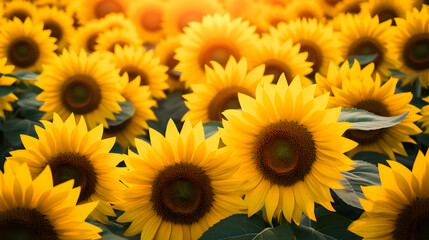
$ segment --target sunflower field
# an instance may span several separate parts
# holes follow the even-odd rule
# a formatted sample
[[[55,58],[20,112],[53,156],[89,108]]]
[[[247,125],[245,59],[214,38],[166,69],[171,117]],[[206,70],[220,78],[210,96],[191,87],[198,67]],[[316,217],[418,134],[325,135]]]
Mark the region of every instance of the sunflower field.
[[[429,240],[429,129],[429,1],[425,0],[30,0],[0,0],[0,240],[137,240],[219,240]]]

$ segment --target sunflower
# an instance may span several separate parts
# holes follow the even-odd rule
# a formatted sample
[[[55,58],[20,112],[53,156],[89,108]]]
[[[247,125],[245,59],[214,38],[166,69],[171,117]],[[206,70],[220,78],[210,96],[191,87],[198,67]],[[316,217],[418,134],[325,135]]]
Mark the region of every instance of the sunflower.
[[[50,36],[56,38],[56,44],[58,47],[59,52],[68,45],[71,38],[74,33],[73,25],[73,21],[72,17],[65,12],[56,8],[45,7],[45,8],[38,9],[38,20],[42,22],[44,26],[44,29],[48,29],[51,30]]]
[[[37,16],[37,9],[32,3],[27,1],[19,0],[17,1],[16,0],[5,3],[5,6],[3,10],[3,17],[12,20],[16,17],[22,21],[23,22],[28,18],[32,19],[33,21],[36,20]]]
[[[418,78],[423,87],[427,88],[429,83],[429,13],[425,8],[420,11],[413,9],[413,11],[407,13],[406,19],[396,18],[397,27],[392,27],[392,36],[388,41],[389,55],[398,60],[398,65],[397,69],[401,72],[410,75],[420,74]],[[402,79],[405,84],[411,83],[413,79]]]
[[[175,53],[175,50],[181,46],[179,36],[172,36],[174,37],[169,37],[160,41],[157,45],[155,50],[155,54],[160,60],[160,64],[169,67],[167,72],[168,76],[167,83],[171,92],[185,90],[185,83],[180,81],[180,73],[174,70],[178,62],[174,57]]]
[[[290,16],[288,17],[292,20],[293,19],[303,19],[305,18],[310,19],[314,18],[321,22],[325,21],[324,13],[318,2],[315,0],[308,0],[304,1],[300,0],[295,0],[288,4],[286,8]]]
[[[429,154],[424,155],[419,151],[411,171],[407,168],[399,163],[394,161],[388,161],[390,167],[380,164],[378,167],[382,186],[366,186],[361,188],[367,199],[359,199],[365,211],[359,219],[350,224],[348,230],[358,235],[362,236],[364,240],[375,239],[386,239],[399,240],[408,239],[412,240],[423,239],[427,239],[428,234],[427,225],[429,218],[429,186],[428,184]]]
[[[169,70],[167,67],[160,64],[159,58],[155,57],[152,50],[147,51],[141,46],[127,46],[123,47],[116,46],[114,53],[115,53],[114,59],[116,67],[120,69],[120,74],[122,75],[126,72],[132,81],[137,75],[141,77],[140,85],[148,85],[153,97],[159,99],[167,97],[163,91],[163,90],[168,89],[168,84],[166,82],[168,75],[165,73]]]
[[[164,12],[164,7],[166,3],[158,0],[141,0],[133,3],[133,4],[129,9],[127,14],[131,20],[137,28],[140,38],[149,43],[154,44],[158,42],[164,35],[164,32],[162,27],[162,23]]]
[[[176,35],[184,32],[184,28],[188,26],[190,22],[201,22],[204,16],[211,14],[219,13],[223,12],[222,5],[216,0],[201,0],[197,1],[191,0],[171,0],[166,3],[163,18],[162,27],[166,33],[170,36]]]
[[[375,65],[375,73],[381,74],[384,80],[390,75],[389,69],[394,68],[396,64],[396,62],[391,55],[387,54],[387,46],[386,48],[387,41],[391,36],[390,31],[391,19],[381,23],[379,21],[378,16],[372,17],[367,14],[361,14],[359,15],[348,15],[348,17],[344,18],[342,23],[340,36],[342,57],[347,58],[351,56],[364,55],[371,55],[376,54],[376,57],[374,61]]]
[[[330,25],[325,25],[320,23],[315,19],[298,19],[285,24],[280,24],[277,29],[272,28],[270,34],[284,42],[288,39],[292,40],[293,44],[299,43],[301,47],[300,52],[308,52],[307,62],[308,61],[313,63],[312,67],[313,71],[308,76],[313,79],[317,71],[323,74],[327,74],[328,66],[331,61],[338,64],[342,60],[341,53],[339,49],[338,33],[335,33]]]
[[[13,111],[13,107],[9,104],[19,99],[12,93],[8,94],[8,95],[0,97],[0,118],[5,118],[4,110],[9,111]],[[7,63],[7,59],[5,58],[1,58],[0,61],[0,74],[9,74],[13,72],[14,66],[5,64]],[[1,76],[0,79],[0,86],[8,86],[12,85],[15,81],[16,79],[11,77]]]
[[[429,1],[427,0],[411,0],[413,9],[414,7],[418,9],[419,10],[420,10],[426,6],[426,7],[429,6]]]
[[[92,1],[84,0],[78,0],[78,13],[79,19],[83,22],[87,22],[92,20],[99,19],[106,17],[109,13],[125,13],[127,12],[130,1],[116,0],[90,0]]]
[[[53,181],[50,167],[49,166],[42,170],[39,176],[33,180],[32,179],[29,168],[26,164],[14,167],[6,162],[4,174],[0,170],[0,236],[4,239],[59,239],[82,240],[90,240],[102,238],[99,234],[102,230],[95,226],[84,221],[90,212],[97,206],[97,202],[92,202],[75,206],[80,192],[79,188],[73,189],[73,181],[69,181],[58,186],[53,186]]]
[[[238,93],[244,94],[253,97],[255,96],[257,85],[271,83],[273,75],[264,76],[264,65],[259,66],[248,72],[246,59],[244,58],[237,63],[232,56],[224,68],[219,64],[215,62],[212,63],[213,68],[206,66],[206,82],[199,84],[195,84],[191,85],[193,93],[182,96],[187,100],[185,103],[189,110],[184,116],[182,120],[189,119],[192,123],[214,121],[222,121],[223,117],[222,112],[227,109],[236,109],[240,108],[238,100]]]
[[[223,142],[235,152],[234,158],[240,161],[240,168],[237,174],[243,181],[243,187],[247,189],[245,199],[248,205],[248,213],[249,217],[261,209],[265,202],[265,208],[269,222],[273,217],[279,217],[281,212],[289,222],[293,221],[298,225],[303,212],[315,221],[314,206],[315,201],[331,211],[335,211],[331,205],[330,188],[342,188],[338,181],[343,178],[340,173],[352,169],[351,165],[355,163],[342,153],[351,150],[357,144],[341,136],[352,124],[336,122],[340,113],[340,108],[324,110],[329,98],[328,94],[314,98],[315,85],[303,88],[298,75],[288,86],[285,76],[281,76],[277,85],[262,85],[258,86],[255,99],[243,94],[238,96],[242,110],[227,110],[223,113],[227,120],[223,120],[224,129],[220,129]]]
[[[392,25],[395,25],[395,20],[393,19],[398,17],[405,18],[407,11],[411,10],[411,0],[391,0],[387,1],[383,0],[370,0],[362,4],[361,5],[362,13],[368,13],[372,16],[378,15],[380,22],[386,21],[390,19],[392,20]]]
[[[367,76],[360,82],[354,75],[349,79],[343,80],[342,89],[332,88],[334,97],[330,99],[330,106],[340,106],[344,108],[353,108],[362,109],[384,117],[391,117],[400,115],[408,112],[408,115],[398,124],[392,127],[375,130],[366,131],[360,130],[350,130],[345,133],[345,136],[359,143],[358,147],[349,152],[350,157],[361,151],[370,151],[382,153],[388,155],[390,159],[395,159],[394,153],[398,153],[407,157],[407,154],[401,142],[405,142],[416,143],[410,137],[410,135],[415,135],[421,132],[420,128],[413,123],[421,118],[417,113],[421,110],[410,104],[412,97],[412,93],[408,92],[395,94],[395,91],[398,79],[392,78],[382,85],[380,77],[377,75],[375,79]]]
[[[100,34],[98,38],[96,40],[95,50],[98,51],[105,51],[114,52],[115,46],[116,45],[118,45],[122,47],[127,46],[141,46],[143,43],[136,32],[135,31],[131,31],[124,29],[115,28],[113,29]]]
[[[318,0],[319,5],[322,9],[325,14],[326,15],[330,17],[334,17],[337,11],[336,10],[336,6],[344,0]]]
[[[125,149],[130,145],[135,146],[134,140],[137,136],[146,135],[146,131],[149,127],[147,123],[148,120],[158,120],[151,108],[155,106],[156,102],[152,98],[149,86],[140,86],[140,76],[137,76],[134,80],[130,81],[126,72],[121,78],[120,83],[123,88],[121,92],[124,98],[132,103],[135,111],[132,117],[120,124],[104,129],[104,138],[116,137],[116,141]]]
[[[426,105],[421,108],[421,112],[422,118],[418,121],[422,123],[422,127],[426,128],[424,132],[425,134],[429,134],[429,105],[426,104]],[[427,98],[423,98],[424,101],[429,102],[429,97],[425,97]]]
[[[92,129],[101,123],[107,128],[107,123],[106,118],[114,120],[114,113],[119,113],[121,108],[117,102],[125,99],[120,95],[119,72],[111,62],[106,58],[102,58],[99,53],[95,53],[88,56],[83,50],[78,54],[64,50],[62,54],[54,63],[45,66],[45,69],[39,77],[36,85],[44,91],[37,96],[37,100],[44,102],[39,110],[47,112],[43,119],[48,119],[52,118],[52,113],[56,112],[64,119],[68,117],[72,112],[75,113],[77,119],[84,116],[88,126]]]
[[[176,70],[182,73],[180,77],[182,81],[186,81],[187,85],[194,83],[200,83],[204,81],[204,70],[206,64],[209,65],[211,61],[216,61],[224,67],[231,55],[237,59],[248,56],[255,46],[258,36],[254,33],[255,27],[249,25],[247,21],[243,21],[239,18],[231,20],[229,14],[223,15],[216,14],[214,15],[209,15],[203,18],[202,23],[191,23],[189,28],[185,28],[185,34],[180,37],[181,41],[181,47],[177,49],[175,57],[179,62],[176,67]]]
[[[119,181],[119,170],[115,167],[124,159],[120,154],[109,153],[115,142],[115,138],[101,140],[104,126],[100,125],[88,132],[84,117],[81,117],[79,122],[76,126],[75,117],[72,113],[64,123],[60,116],[55,113],[52,122],[42,120],[44,127],[35,126],[38,139],[25,135],[21,135],[21,141],[26,149],[11,151],[11,156],[6,159],[14,164],[21,163],[26,163],[30,169],[32,177],[35,178],[40,175],[48,164],[52,170],[53,184],[57,185],[74,178],[74,187],[80,186],[81,190],[78,200],[78,204],[83,204],[88,202],[99,201],[97,207],[88,217],[107,224],[108,220],[107,216],[116,216],[109,202],[118,202],[117,193],[122,186]]]
[[[317,88],[316,86],[316,91],[315,95],[318,96],[328,92],[330,95],[334,95],[332,89],[335,87],[341,89],[344,79],[351,79],[352,75],[356,79],[360,81],[368,77],[372,76],[374,69],[374,65],[372,62],[363,68],[362,68],[356,58],[351,68],[347,59],[339,68],[336,63],[330,62],[326,76],[321,75],[317,72],[315,77]]]
[[[232,158],[230,149],[225,147],[218,149],[220,135],[216,134],[205,141],[202,123],[197,124],[193,129],[190,122],[186,120],[180,134],[171,119],[167,126],[165,138],[159,133],[152,129],[149,130],[152,146],[139,139],[135,139],[139,155],[130,151],[127,164],[132,170],[123,176],[123,180],[130,186],[123,192],[122,203],[115,205],[126,212],[117,219],[118,222],[133,222],[124,235],[129,236],[141,233],[141,239],[197,239],[210,227],[222,219],[236,213],[244,213],[245,205],[238,189],[239,182],[233,176],[239,164]]]
[[[249,64],[249,69],[262,64],[265,64],[265,75],[272,74],[274,78],[273,82],[276,84],[281,74],[284,74],[289,83],[297,75],[303,76],[311,73],[312,71],[312,63],[305,60],[308,58],[308,53],[304,52],[300,53],[300,45],[298,44],[293,45],[290,39],[282,43],[279,39],[267,36],[262,39],[248,58]],[[307,77],[302,77],[302,83],[306,86],[313,84]]]
[[[259,11],[258,17],[259,15],[259,17],[258,21],[255,21],[256,25],[258,29],[256,30],[260,33],[264,33],[269,32],[270,28],[275,27],[277,27],[279,23],[285,23],[289,21],[290,20],[288,11],[286,8],[277,6],[265,6],[264,4],[264,7],[261,6],[258,11]]]
[[[56,49],[55,38],[50,37],[50,31],[46,30],[43,30],[43,24],[34,22],[28,18],[23,22],[17,18],[12,21],[4,22],[0,31],[0,58],[4,57],[8,58],[8,64],[15,65],[15,71],[19,71],[23,70],[30,71],[37,71],[41,70],[43,64],[49,63],[55,59],[55,55],[54,50]]]
[[[70,50],[77,52],[79,52],[82,50],[86,51],[87,53],[91,53],[95,51],[96,42],[100,34],[104,32],[106,30],[104,26],[98,21],[93,21],[89,23],[88,23],[81,27],[76,31],[75,36],[71,39],[70,46]]]
[[[340,14],[348,14],[346,13],[353,14],[357,14],[361,13],[361,5],[366,2],[368,1],[366,0],[344,0],[337,4],[336,9],[335,17],[339,15]]]

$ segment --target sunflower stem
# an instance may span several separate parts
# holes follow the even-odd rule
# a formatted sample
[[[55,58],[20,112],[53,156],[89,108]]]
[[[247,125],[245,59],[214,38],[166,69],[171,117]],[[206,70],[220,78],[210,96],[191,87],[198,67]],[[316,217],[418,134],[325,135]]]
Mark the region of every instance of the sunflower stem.
[[[413,93],[416,98],[421,98],[422,90],[421,85],[419,80],[417,79],[415,82],[414,87],[414,91]]]

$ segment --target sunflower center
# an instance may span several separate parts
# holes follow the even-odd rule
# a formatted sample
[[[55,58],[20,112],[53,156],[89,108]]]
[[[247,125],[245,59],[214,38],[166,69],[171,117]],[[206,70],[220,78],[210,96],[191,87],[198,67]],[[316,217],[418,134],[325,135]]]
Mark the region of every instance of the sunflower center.
[[[346,13],[355,14],[357,14],[361,12],[360,2],[358,2],[353,4],[353,3],[346,7],[347,8],[343,11]]]
[[[272,82],[273,84],[277,84],[278,81],[282,73],[283,75],[283,72],[289,85],[293,78],[290,68],[286,65],[285,64],[278,61],[273,60],[271,61],[267,61],[265,64],[265,68],[264,75],[270,75],[270,74],[274,75],[273,81]]]
[[[384,22],[390,19],[394,20],[395,17],[398,17],[398,15],[394,9],[390,9],[386,8],[387,9],[381,9],[374,14],[374,15],[378,15],[380,23],[383,22]],[[394,25],[394,23],[392,20],[392,24]]]
[[[312,42],[306,41],[302,41],[300,42],[301,46],[300,52],[307,52],[308,54],[307,61],[314,63],[312,67],[313,71],[307,76],[314,79],[315,75],[315,73],[319,71],[320,67],[322,64],[322,55],[320,50],[318,46],[317,46]]]
[[[126,66],[122,68],[121,67],[120,73],[121,77],[125,72],[127,73],[129,77],[129,81],[135,80],[134,79],[138,76],[140,76],[141,80],[140,84],[141,86],[145,85],[149,85],[149,79],[146,73],[142,70],[137,67],[133,66],[129,65],[131,66]]]
[[[169,76],[169,78],[174,80],[178,82],[180,81],[180,74],[177,73],[174,69],[179,62],[174,58],[175,53],[173,51],[167,58],[166,63],[165,63],[169,70],[168,69],[167,73]]]
[[[315,14],[313,12],[306,10],[302,10],[304,11],[300,11],[298,14],[298,18],[304,19],[306,18],[308,19],[315,18]]]
[[[92,111],[96,109],[101,101],[101,93],[100,89],[98,85],[92,77],[83,74],[80,74],[70,77],[66,81],[63,86],[62,93],[62,100],[65,107],[70,111],[77,114],[84,114]]]
[[[56,42],[57,44],[60,40],[61,41],[63,35],[63,31],[61,27],[57,22],[53,21],[46,21],[44,24],[44,29],[52,30],[50,36],[56,38]]]
[[[376,130],[371,130],[367,131],[363,130],[347,130],[344,135],[344,136],[357,142],[360,144],[370,144],[377,141],[384,133],[384,129],[378,129]],[[362,109],[380,116],[389,117],[390,113],[388,109],[384,104],[379,101],[373,100],[365,100],[358,103],[353,107],[358,109]]]
[[[374,65],[377,66],[381,61],[383,57],[383,52],[382,48],[374,39],[370,38],[363,38],[359,40],[349,48],[348,56],[363,56],[376,54],[376,58],[374,60]]]
[[[151,200],[152,201],[154,210],[164,219],[171,222],[179,224],[187,224],[189,225],[198,221],[207,214],[210,210],[214,200],[214,194],[209,176],[199,167],[191,164],[183,163],[171,165],[160,171],[153,184]]]
[[[202,69],[204,69],[204,66],[207,65],[211,67],[211,61],[214,61],[225,67],[228,60],[229,60],[230,56],[232,56],[236,59],[238,59],[239,54],[237,52],[234,48],[228,45],[222,43],[218,43],[210,46],[204,51],[202,53],[200,56],[200,64]]]
[[[95,170],[93,166],[87,157],[78,153],[62,153],[48,160],[48,165],[51,167],[54,185],[57,185],[72,179],[74,179],[74,187],[81,186],[81,191],[78,202],[80,203],[88,199],[95,191],[96,186],[97,182],[97,178]]]
[[[403,52],[403,56],[405,64],[410,68],[419,71],[424,70],[429,68],[429,33],[422,33],[424,34],[419,34],[411,37],[405,44]]]
[[[224,117],[222,112],[228,109],[237,109],[241,108],[239,103],[238,96],[238,92],[251,96],[253,95],[246,89],[241,87],[233,86],[219,91],[211,101],[208,107],[208,116],[211,121],[221,121]]]
[[[269,125],[263,129],[257,139],[255,158],[259,170],[266,179],[275,184],[286,186],[290,186],[303,179],[310,171],[313,163],[316,159],[316,148],[312,136],[305,127],[295,122],[281,121]]]
[[[326,3],[332,6],[334,6],[338,3],[342,1],[343,0],[324,0]]]
[[[11,20],[13,20],[15,16],[23,22],[27,19],[25,18],[31,18],[31,14],[28,12],[22,9],[18,9],[14,11],[13,11],[5,16],[7,18]]]
[[[192,22],[201,22],[202,18],[204,14],[202,12],[194,11],[188,11],[180,16],[177,22],[177,26],[183,34],[183,29],[188,26],[189,23]]]
[[[96,18],[104,18],[107,14],[112,13],[119,12],[123,12],[123,9],[121,5],[118,1],[112,0],[102,0],[95,6],[94,11]]]
[[[48,218],[37,210],[35,209],[23,208],[14,208],[1,212],[0,213],[0,233],[1,239],[8,240],[60,240],[54,228]]]
[[[428,227],[429,221],[429,199],[420,199],[418,198],[413,201],[413,203],[405,208],[398,216],[393,233],[393,239],[397,240],[401,239],[418,240],[425,240],[429,238],[429,231]]]
[[[160,11],[152,10],[154,11],[150,11],[143,13],[140,17],[140,23],[143,28],[147,31],[152,32],[156,32],[161,30],[162,28],[161,24],[162,20],[162,12]]]
[[[89,53],[91,53],[95,51],[96,41],[99,35],[99,33],[96,33],[92,34],[92,35],[88,37],[86,44],[87,50],[88,48]]]
[[[33,40],[29,38],[24,37],[22,38],[17,39],[13,42],[12,42],[8,50],[8,57],[12,64],[16,66],[21,68],[25,68],[31,66],[35,64],[39,58],[40,54],[40,51],[38,46],[36,42]]]

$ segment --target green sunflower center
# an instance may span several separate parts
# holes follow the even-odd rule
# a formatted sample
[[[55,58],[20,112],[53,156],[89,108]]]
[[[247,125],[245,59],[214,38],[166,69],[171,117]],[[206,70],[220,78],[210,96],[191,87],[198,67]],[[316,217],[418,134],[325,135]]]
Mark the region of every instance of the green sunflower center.
[[[403,51],[403,58],[406,65],[413,70],[420,71],[424,70],[429,69],[429,36],[428,32],[423,34],[419,34],[411,37],[405,44]]]
[[[44,29],[52,30],[50,36],[56,38],[56,42],[57,44],[61,40],[63,36],[63,32],[62,28],[57,22],[53,21],[45,21],[44,24]]]
[[[162,30],[162,24],[161,26],[162,18],[162,13],[163,12],[154,10],[149,12],[146,12],[142,13],[140,17],[140,23],[144,30],[151,32],[156,32]]]
[[[18,67],[23,68],[29,67],[35,64],[39,58],[40,54],[40,49],[36,42],[30,38],[24,37],[15,40],[11,43],[8,49],[8,58],[11,63]]]
[[[290,84],[293,79],[293,76],[291,71],[289,67],[285,64],[281,62],[274,60],[270,60],[265,63],[265,70],[264,75],[270,75],[270,74],[274,75],[274,77],[272,83],[276,85],[282,73],[283,74],[284,74],[288,83]]]
[[[401,213],[398,216],[393,233],[393,239],[398,240],[402,239],[417,240],[425,240],[429,239],[429,230],[428,226],[429,222],[429,198],[424,199],[416,198],[412,204],[403,209]]]
[[[121,5],[118,1],[114,0],[102,0],[104,1],[99,1],[99,3],[95,6],[94,11],[94,13],[97,19],[103,18],[110,13],[124,12],[124,11]]]
[[[64,84],[62,90],[62,100],[64,105],[68,110],[77,114],[83,114],[91,112],[96,109],[97,109],[101,101],[101,92],[99,87],[97,83],[92,77],[82,74],[78,74],[67,79]]]
[[[301,46],[300,52],[307,52],[308,54],[307,61],[312,62],[313,64],[312,68],[313,70],[308,76],[313,79],[314,79],[316,71],[317,72],[318,72],[322,64],[322,54],[319,47],[313,42],[307,41],[302,41],[300,42]]]
[[[222,121],[223,117],[222,112],[228,109],[237,109],[241,108],[239,103],[238,96],[238,92],[251,96],[252,94],[246,89],[241,87],[233,86],[219,91],[211,101],[208,107],[208,114],[210,121]]]
[[[149,85],[149,79],[145,71],[135,66],[133,66],[129,65],[131,66],[126,66],[122,68],[121,67],[120,73],[121,77],[125,72],[127,73],[129,77],[129,81],[135,80],[134,79],[139,75],[141,80],[140,83],[141,86],[145,85]]]
[[[218,43],[210,46],[204,51],[203,50],[200,56],[200,61],[201,67],[203,70],[205,65],[211,66],[211,61],[214,61],[218,63],[222,66],[225,67],[231,55],[232,56],[236,59],[239,59],[239,55],[237,51],[231,46],[222,43]]]
[[[183,29],[188,26],[190,22],[201,22],[202,18],[204,15],[204,13],[197,11],[189,11],[184,13],[178,18],[177,25],[178,29],[183,33]]]
[[[312,136],[305,127],[295,122],[280,121],[269,125],[262,130],[258,137],[256,146],[255,159],[259,170],[266,179],[275,184],[286,186],[290,186],[303,179],[311,170],[313,163],[316,159],[316,150],[315,143]]]
[[[5,211],[0,212],[0,233],[1,239],[8,240],[60,240],[54,228],[47,217],[35,209],[23,208],[13,208]]]
[[[382,137],[385,130],[383,129],[379,129],[375,130],[371,130],[367,131],[361,130],[347,130],[344,135],[344,136],[357,142],[362,145],[369,144],[375,142]],[[354,106],[354,108],[366,110],[366,111],[382,116],[389,117],[390,113],[386,105],[380,101],[376,100],[368,99],[370,100],[365,100],[358,103]]]
[[[48,165],[50,166],[52,173],[54,185],[57,185],[70,180],[74,178],[74,187],[81,186],[81,192],[79,198],[79,202],[82,202],[88,199],[95,192],[95,188],[97,183],[97,176],[94,168],[92,164],[87,157],[78,153],[62,153],[52,158],[48,161]]]
[[[348,56],[363,56],[376,54],[376,59],[375,57],[374,63],[376,67],[380,64],[382,60],[384,55],[382,46],[374,39],[370,38],[362,38],[358,40],[349,48]]]
[[[191,224],[197,222],[209,212],[212,206],[214,199],[214,194],[209,176],[199,167],[191,164],[183,163],[171,165],[160,171],[157,176],[152,187],[152,193],[151,200],[153,204],[153,207],[157,214],[167,221],[179,224]]]

